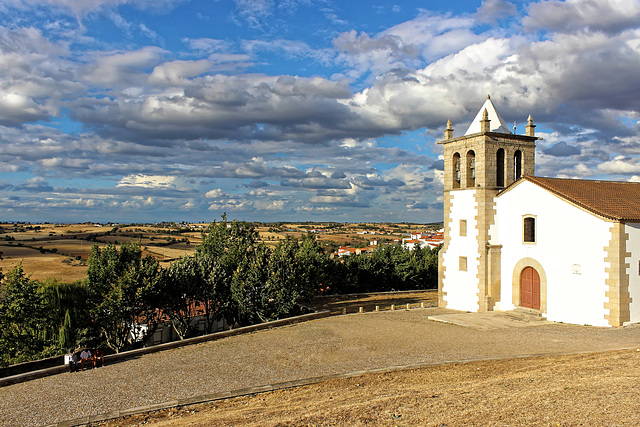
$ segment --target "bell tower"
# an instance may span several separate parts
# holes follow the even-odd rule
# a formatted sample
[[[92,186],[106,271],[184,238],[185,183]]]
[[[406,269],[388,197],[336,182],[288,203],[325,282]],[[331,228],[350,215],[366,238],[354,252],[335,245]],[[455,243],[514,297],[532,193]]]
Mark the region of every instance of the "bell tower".
[[[502,190],[523,176],[534,175],[535,159],[535,126],[530,115],[525,127],[526,135],[517,135],[511,131],[497,111],[488,95],[486,101],[463,136],[453,137],[452,121],[448,121],[443,140],[438,143],[444,146],[444,244],[439,254],[439,278],[438,283],[440,307],[469,311],[490,311],[499,300],[500,292],[500,245],[490,246],[489,228],[494,223],[495,211],[494,197]]]

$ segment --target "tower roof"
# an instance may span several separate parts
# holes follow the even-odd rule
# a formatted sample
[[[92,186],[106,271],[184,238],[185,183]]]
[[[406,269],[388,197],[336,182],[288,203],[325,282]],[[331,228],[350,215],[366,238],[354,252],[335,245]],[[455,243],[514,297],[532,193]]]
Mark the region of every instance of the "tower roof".
[[[465,133],[465,136],[468,135],[481,132],[481,122],[484,110],[486,109],[490,123],[490,131],[493,132],[510,134],[512,133],[507,124],[497,111],[489,96],[488,95],[486,101],[480,109],[478,113]]]

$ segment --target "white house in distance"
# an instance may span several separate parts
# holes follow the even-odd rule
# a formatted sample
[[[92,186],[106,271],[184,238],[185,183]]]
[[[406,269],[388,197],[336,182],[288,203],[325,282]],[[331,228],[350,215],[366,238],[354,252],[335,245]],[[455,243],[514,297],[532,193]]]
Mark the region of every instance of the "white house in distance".
[[[619,326],[640,321],[640,183],[534,177],[535,155],[535,127],[529,116],[525,135],[517,135],[511,132],[488,98],[464,136],[453,138],[453,130],[449,121],[443,142],[445,162],[444,205],[445,240],[440,253],[439,284],[439,307],[468,311],[510,310],[521,307],[534,311],[553,321],[600,326]]]

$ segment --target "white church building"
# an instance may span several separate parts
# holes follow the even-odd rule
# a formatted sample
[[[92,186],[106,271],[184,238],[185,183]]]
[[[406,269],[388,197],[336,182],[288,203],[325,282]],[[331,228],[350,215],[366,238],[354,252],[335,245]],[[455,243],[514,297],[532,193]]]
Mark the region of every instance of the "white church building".
[[[619,326],[640,321],[640,183],[535,177],[535,128],[530,115],[524,136],[512,133],[488,98],[464,135],[454,138],[450,120],[443,140],[445,164],[444,183],[444,219],[445,237],[439,260],[439,307],[473,312],[496,310],[506,311],[521,308],[537,313],[552,321],[600,326]]]

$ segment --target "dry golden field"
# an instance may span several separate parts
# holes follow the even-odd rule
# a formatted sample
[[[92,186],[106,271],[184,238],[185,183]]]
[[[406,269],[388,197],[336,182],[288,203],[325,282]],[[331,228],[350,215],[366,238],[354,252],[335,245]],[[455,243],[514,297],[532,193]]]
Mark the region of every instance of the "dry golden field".
[[[54,278],[66,282],[71,282],[84,279],[86,275],[86,263],[66,256],[50,253],[42,253],[38,250],[24,247],[12,246],[0,246],[3,258],[0,262],[0,266],[4,274],[14,268],[18,263],[22,262],[23,271],[32,279],[37,280],[44,280],[48,278]]]

